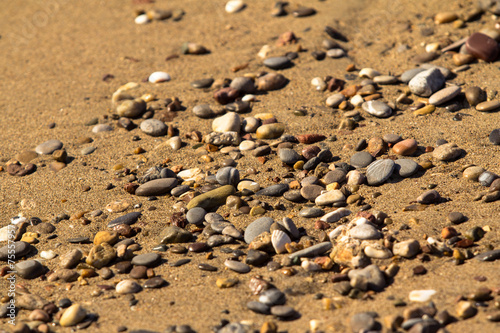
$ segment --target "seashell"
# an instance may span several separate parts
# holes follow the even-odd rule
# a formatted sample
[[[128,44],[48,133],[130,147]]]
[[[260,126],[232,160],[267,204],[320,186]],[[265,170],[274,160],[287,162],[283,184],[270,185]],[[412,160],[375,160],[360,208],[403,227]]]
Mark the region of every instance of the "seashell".
[[[151,21],[147,14],[140,14],[142,15],[138,15],[135,19],[135,23],[141,25],[147,24],[151,22]]]
[[[273,246],[275,250],[278,254],[286,252],[286,244],[291,243],[291,240],[289,236],[284,232],[280,230],[274,230],[272,234],[271,241]]]
[[[361,69],[358,75],[360,76],[358,77],[364,77],[372,79],[377,76],[380,76],[381,74],[381,73],[371,68],[365,68]]]
[[[310,272],[317,271],[321,271],[322,269],[320,265],[310,260],[304,260],[301,264],[301,266],[305,271]]]
[[[391,258],[393,255],[391,251],[387,248],[378,243],[371,243],[364,248],[364,252],[368,257],[376,259],[384,259]]]
[[[155,72],[153,72],[149,77],[149,82],[154,83],[159,83],[169,81],[171,80],[171,78],[169,74],[165,72],[159,71]]]
[[[338,221],[342,218],[351,214],[352,212],[349,210],[345,208],[340,208],[332,212],[326,214],[322,217],[319,219],[322,221],[329,223],[337,222]]]
[[[246,6],[244,2],[240,0],[231,0],[226,3],[225,10],[228,13],[235,13],[240,11],[246,7]]]

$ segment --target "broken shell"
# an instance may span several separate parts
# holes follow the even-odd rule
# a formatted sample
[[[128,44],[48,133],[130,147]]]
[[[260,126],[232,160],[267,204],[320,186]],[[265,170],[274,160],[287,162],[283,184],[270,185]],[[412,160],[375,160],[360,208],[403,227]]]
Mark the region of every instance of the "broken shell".
[[[280,230],[274,230],[272,234],[271,241],[273,246],[275,250],[278,254],[286,252],[286,244],[291,243],[291,240],[289,236],[284,232]]]

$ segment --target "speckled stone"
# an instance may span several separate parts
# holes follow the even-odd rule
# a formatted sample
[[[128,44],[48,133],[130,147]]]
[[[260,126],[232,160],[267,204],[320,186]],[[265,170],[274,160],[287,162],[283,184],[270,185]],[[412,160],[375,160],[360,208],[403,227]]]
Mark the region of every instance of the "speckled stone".
[[[427,97],[431,96],[434,92],[438,91],[445,83],[445,78],[439,69],[435,68],[432,68],[419,73],[415,76],[409,81],[409,87],[412,93],[419,96]]]

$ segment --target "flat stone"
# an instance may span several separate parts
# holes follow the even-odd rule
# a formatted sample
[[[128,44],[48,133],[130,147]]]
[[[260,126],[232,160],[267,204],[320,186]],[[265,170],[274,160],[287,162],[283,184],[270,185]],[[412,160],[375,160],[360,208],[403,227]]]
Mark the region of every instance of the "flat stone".
[[[269,73],[265,75],[258,78],[255,82],[255,84],[258,90],[268,91],[277,90],[283,88],[288,82],[288,80],[281,74],[273,73]]]
[[[439,69],[435,68],[432,68],[419,73],[409,81],[409,87],[412,93],[419,96],[426,97],[431,96],[434,92],[438,91],[445,83],[445,78]]]
[[[345,197],[343,193],[339,190],[332,190],[318,196],[315,200],[316,205],[321,206],[331,205],[342,202],[345,202]]]
[[[74,249],[69,251],[60,257],[60,261],[59,266],[65,269],[67,269],[74,268],[79,263],[83,256],[83,253],[78,249]]]
[[[283,194],[283,198],[289,201],[294,202],[300,202],[304,201],[304,199],[300,193],[300,190],[289,190]]]
[[[416,201],[419,203],[423,204],[427,204],[438,203],[441,201],[441,197],[439,193],[435,190],[430,190],[425,192],[418,197]]]
[[[496,60],[498,56],[498,43],[492,38],[482,33],[476,32],[471,35],[467,40],[465,45],[468,52],[477,58],[483,60],[487,62],[491,62]]]
[[[377,265],[373,264],[361,269],[356,269],[349,271],[348,275],[350,279],[352,279],[358,276],[366,278],[367,284],[368,289],[376,291],[381,291],[386,285],[384,274],[378,267]]]
[[[141,292],[142,288],[138,283],[133,280],[123,280],[117,284],[115,289],[118,294],[129,294]]]
[[[447,143],[437,147],[433,152],[432,155],[435,158],[440,161],[447,161],[454,160],[461,156],[462,152],[462,148],[461,150],[456,144],[452,143]]]
[[[201,224],[204,220],[207,213],[206,210],[201,207],[195,207],[191,209],[186,213],[186,218],[189,223],[196,224]]]
[[[395,144],[392,149],[395,154],[406,156],[409,156],[415,153],[418,147],[417,142],[416,140],[412,139],[406,139]]]
[[[59,324],[63,327],[68,327],[77,325],[79,323],[84,320],[87,314],[87,311],[79,304],[74,304],[65,310],[61,317],[59,321]]]
[[[451,100],[460,94],[461,90],[462,89],[458,86],[450,86],[436,92],[430,96],[429,101],[430,104],[435,105],[440,105],[445,103]]]
[[[382,184],[389,179],[393,172],[395,168],[395,161],[388,159],[379,160],[375,161],[368,166],[366,173],[367,180],[368,184],[372,186],[376,186]]]
[[[349,230],[349,235],[353,238],[363,240],[373,239],[377,239],[381,238],[382,234],[373,226],[369,224],[360,224]]]
[[[80,152],[81,154],[85,156],[85,155],[89,155],[93,153],[97,148],[92,146],[90,146],[83,148]]]
[[[289,148],[282,148],[278,150],[278,156],[282,162],[289,165],[293,165],[294,164],[301,159],[300,155],[294,150]]]
[[[168,129],[167,125],[163,122],[157,119],[145,119],[140,125],[140,127],[141,131],[148,135],[156,137],[158,136],[162,136],[166,134]]]
[[[370,153],[362,151],[363,152],[358,152],[353,155],[350,160],[350,164],[356,168],[362,168],[366,167],[371,164],[373,160],[373,156]]]
[[[99,133],[112,131],[113,129],[110,125],[106,124],[97,124],[92,128],[92,132],[95,133]]]
[[[49,155],[53,153],[53,152],[62,148],[64,144],[60,141],[55,139],[52,139],[40,144],[35,148],[35,152],[39,154]]]
[[[345,170],[338,168],[336,168],[336,169],[329,172],[323,177],[324,182],[327,184],[337,183],[341,184],[345,183],[346,179],[346,174]]]
[[[194,106],[192,111],[194,115],[200,118],[205,119],[214,117],[216,114],[208,104],[202,104]]]
[[[144,284],[143,287],[146,289],[155,289],[163,287],[168,285],[168,282],[164,279],[158,276],[148,279]]]
[[[499,176],[489,171],[486,171],[482,173],[481,174],[478,178],[479,183],[483,186],[490,186],[493,182],[495,180],[498,178],[499,178]]]
[[[322,209],[318,208],[304,208],[300,211],[299,212],[299,216],[307,218],[312,218],[319,217],[324,215],[324,211]]]
[[[129,225],[131,225],[135,223],[141,215],[141,212],[133,212],[126,214],[115,219],[109,222],[107,226],[108,228],[112,228],[118,225],[124,224]]]
[[[146,254],[141,254],[134,257],[131,261],[132,265],[140,266],[153,267],[157,265],[161,261],[161,257],[159,254],[155,253],[144,253]]]
[[[255,301],[251,301],[247,303],[247,308],[252,311],[256,313],[263,314],[265,315],[270,314],[270,307],[267,305],[261,302]]]
[[[374,317],[372,313],[363,312],[361,313],[357,313],[352,316],[350,320],[350,323],[351,329],[353,333],[366,332],[370,331],[375,328],[376,322]]]
[[[498,111],[500,108],[500,101],[496,100],[491,100],[493,101],[488,101],[482,102],[476,105],[476,107],[475,107],[477,111],[486,112]]]
[[[395,166],[394,173],[400,176],[401,177],[406,178],[411,176],[417,172],[419,168],[419,164],[414,161],[409,159],[399,159],[395,161]]]
[[[261,126],[257,128],[256,135],[258,139],[275,139],[280,137],[284,132],[285,128],[284,124],[280,123],[273,123],[269,124],[261,125]]]
[[[244,274],[250,272],[251,268],[250,266],[242,262],[237,261],[233,260],[226,260],[224,263],[225,266],[233,271],[238,272],[236,273]]]
[[[0,248],[0,260],[3,261],[7,261],[8,259],[9,254],[15,254],[14,255],[17,261],[18,260],[19,260],[30,252],[32,248],[31,245],[23,241],[17,241],[13,243],[14,246],[12,250],[12,244],[10,246],[6,245]],[[13,253],[12,252],[14,249]]]
[[[15,159],[20,162],[24,164],[26,164],[38,157],[38,155],[35,151],[27,150],[28,151],[24,151],[15,155]]]
[[[247,254],[245,261],[246,264],[255,266],[259,266],[263,265],[268,262],[269,258],[269,256],[266,252],[250,249]]]
[[[27,261],[22,261],[17,263],[15,266],[15,271],[17,271],[17,275],[24,279],[33,279],[38,277],[43,274],[45,269],[43,265],[39,262],[35,260],[25,260]]]
[[[188,231],[178,227],[174,226],[168,226],[162,230],[159,236],[159,242],[163,244],[176,243],[184,243],[188,242],[192,239],[193,235]]]
[[[353,212],[347,209],[342,207],[332,212],[328,213],[323,216],[322,216],[320,220],[329,223],[333,223],[339,221],[340,219],[349,215]]]
[[[247,244],[249,244],[258,236],[264,232],[270,232],[271,225],[275,222],[273,219],[269,217],[261,217],[249,224],[245,230],[244,235],[244,239]]]
[[[306,200],[313,201],[324,191],[324,187],[317,185],[307,185],[303,187],[302,187],[300,191],[302,197],[306,199]]]
[[[271,288],[271,289],[264,290],[264,291],[260,293],[259,299],[259,303],[260,302],[269,306],[281,305],[285,304],[286,300],[286,295],[282,292],[279,290],[275,288]]]
[[[289,185],[287,184],[275,184],[277,185],[272,185],[260,190],[255,194],[258,196],[270,196],[275,197],[282,196],[285,192],[289,190]]]
[[[199,89],[210,88],[214,81],[214,79],[210,78],[206,78],[204,79],[199,79],[191,82],[190,85],[194,88]]]
[[[484,252],[475,256],[475,259],[481,261],[495,261],[500,259],[500,249],[495,249],[497,250],[493,250],[485,252]]]
[[[241,119],[239,115],[233,112],[230,112],[226,114],[213,120],[212,125],[212,130],[215,132],[235,132],[239,133],[241,126]]]
[[[231,185],[225,185],[220,187],[202,194],[193,198],[188,204],[187,207],[188,210],[197,207],[201,207],[207,210],[223,205],[226,201],[227,197],[235,193],[236,192],[235,188]]]
[[[295,316],[297,313],[294,308],[284,305],[277,305],[272,307],[271,308],[271,314],[277,316],[275,317],[283,318],[287,318]]]
[[[292,64],[289,58],[282,56],[278,57],[271,57],[264,60],[263,63],[266,67],[268,67],[272,69],[282,69],[290,67]]]
[[[393,109],[386,104],[386,103],[376,100],[373,100],[365,102],[362,105],[363,110],[372,115],[379,118],[386,118],[392,115]]]
[[[314,257],[321,256],[332,248],[332,243],[328,241],[313,245],[302,250],[300,250],[289,255],[289,259],[308,257]]]

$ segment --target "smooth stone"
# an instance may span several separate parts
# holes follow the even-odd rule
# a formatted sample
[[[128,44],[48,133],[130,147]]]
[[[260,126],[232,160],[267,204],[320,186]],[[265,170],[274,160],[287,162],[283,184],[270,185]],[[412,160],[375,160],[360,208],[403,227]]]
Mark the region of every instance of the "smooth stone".
[[[255,301],[251,301],[247,303],[247,308],[252,311],[259,314],[263,314],[265,315],[270,314],[270,307],[267,305],[261,302]]]
[[[117,284],[115,289],[118,294],[131,294],[141,292],[142,288],[138,283],[133,280],[123,280]]]
[[[61,317],[59,321],[59,324],[63,327],[68,327],[77,325],[79,323],[84,320],[87,315],[87,313],[85,309],[79,304],[74,304],[65,310]]]
[[[478,178],[479,183],[483,186],[490,186],[493,182],[496,179],[500,177],[492,172],[486,171],[482,173]]]
[[[500,249],[495,249],[497,250],[493,250],[485,252],[484,252],[475,256],[475,259],[481,261],[495,261],[500,259]]]
[[[371,164],[373,160],[373,156],[370,153],[362,151],[363,152],[358,152],[353,155],[350,160],[350,164],[356,168],[362,168],[366,167]]]
[[[301,157],[295,150],[288,148],[282,148],[278,150],[278,156],[282,162],[289,165],[293,165],[294,164],[301,159]]]
[[[429,97],[429,104],[436,105],[440,105],[445,103],[451,100],[460,94],[461,90],[462,89],[458,86],[450,86],[436,92]]]
[[[438,68],[431,68],[419,73],[409,81],[409,87],[412,93],[419,96],[426,97],[431,96],[434,92],[438,91],[445,83],[445,78],[441,72]]]
[[[164,286],[168,285],[168,282],[162,278],[158,276],[148,279],[144,284],[143,287],[146,289],[155,289],[160,288]]]
[[[191,209],[186,213],[186,218],[189,223],[196,224],[201,224],[204,220],[206,214],[207,214],[206,210],[201,207],[195,207]]]
[[[425,192],[418,197],[416,201],[419,203],[423,204],[427,204],[438,203],[441,201],[441,197],[439,193],[435,190],[430,190]]]
[[[272,185],[267,187],[260,190],[255,194],[258,196],[270,196],[275,197],[282,196],[285,192],[289,190],[289,185],[287,184],[275,184],[277,185]]]
[[[284,124],[280,123],[273,123],[269,124],[262,125],[256,129],[256,137],[259,139],[275,139],[280,137],[283,133],[285,129],[285,128]]]
[[[370,164],[367,169],[366,174],[368,184],[372,186],[376,186],[382,184],[389,179],[393,172],[395,168],[395,161],[388,159],[381,160],[377,160]]]
[[[43,274],[44,272],[44,266],[39,262],[35,260],[25,260],[27,261],[18,262],[15,266],[15,270],[17,273],[17,275],[24,279],[33,279]]]
[[[357,239],[363,240],[374,239],[378,239],[382,236],[380,232],[373,226],[369,224],[362,224],[356,226],[350,230],[349,231],[349,235],[354,238]]]
[[[17,241],[13,243],[13,247],[12,249],[12,244],[9,244],[4,246],[0,248],[0,260],[3,261],[7,261],[9,255],[15,254],[14,255],[17,261],[18,260],[19,260],[30,252],[32,248],[30,244],[26,242],[22,241]]]
[[[246,264],[256,266],[261,266],[268,262],[269,258],[269,256],[266,252],[250,249],[247,254],[245,261]]]
[[[171,80],[171,76],[168,73],[160,71],[156,71],[158,72],[154,72],[149,76],[148,81],[152,83],[159,83],[169,81]]]
[[[282,88],[288,83],[288,79],[287,79],[281,74],[273,73],[269,73],[265,75],[258,78],[255,82],[255,84],[258,90],[268,91],[277,90]]]
[[[353,212],[345,208],[340,208],[332,212],[328,213],[323,216],[322,216],[320,220],[329,223],[333,223],[339,221],[340,219],[349,215]]]
[[[500,109],[500,101],[494,100],[490,101],[488,101],[482,102],[476,105],[475,107],[477,111],[485,112],[498,111],[496,110]]]
[[[218,206],[223,205],[226,201],[227,197],[235,193],[236,192],[235,188],[231,185],[225,185],[210,191],[204,193],[193,198],[188,204],[186,208],[189,210],[195,207],[201,207],[205,209],[205,210],[209,210]]]
[[[351,280],[357,277],[365,278],[367,282],[367,286],[369,290],[379,291],[383,290],[386,285],[384,274],[377,265],[373,264],[361,269],[356,269],[349,271],[348,276]]]
[[[420,302],[424,303],[425,302],[429,302],[433,296],[437,293],[435,290],[412,290],[409,294],[409,300],[413,302]]]
[[[258,129],[260,125],[260,121],[256,118],[252,117],[246,117],[242,122],[242,126],[244,131],[247,133],[253,133]]]
[[[277,316],[275,317],[283,318],[287,318],[295,316],[297,312],[296,313],[295,309],[289,306],[283,305],[279,305],[271,307],[271,314]]]
[[[227,2],[225,6],[225,11],[228,13],[235,13],[240,11],[246,7],[245,3],[241,0],[231,0]]]
[[[207,88],[211,87],[214,81],[214,79],[210,78],[204,78],[206,79],[201,79],[193,81],[190,83],[193,88],[200,89]]]
[[[211,118],[215,116],[215,113],[210,106],[211,105],[205,104],[201,104],[195,106],[192,111],[194,115],[200,118],[204,119]]]
[[[449,79],[451,77],[452,73],[449,69],[446,68],[441,66],[437,66],[433,64],[427,63],[423,63],[425,64],[421,64],[420,67],[426,69],[426,70],[433,69],[438,69],[444,77],[445,79]]]
[[[117,232],[105,230],[97,232],[95,236],[93,241],[94,245],[98,245],[103,243],[105,242],[111,245],[113,245],[119,240],[119,236]]]
[[[64,144],[60,141],[55,139],[52,139],[40,144],[35,148],[35,152],[39,154],[49,155],[53,153],[53,152],[62,148]]]
[[[467,319],[472,317],[476,315],[478,311],[477,308],[474,307],[473,302],[465,301],[461,301],[456,305],[456,309],[457,315],[460,319]]]
[[[448,161],[456,159],[462,154],[462,149],[459,148],[456,144],[452,143],[447,143],[437,147],[433,152],[432,155],[435,158],[440,161]]]
[[[141,212],[133,212],[126,214],[115,219],[109,222],[107,226],[108,228],[112,228],[118,225],[124,224],[129,225],[131,225],[135,223],[141,215]]]
[[[253,192],[254,193],[258,192],[260,189],[260,185],[256,182],[249,180],[243,180],[239,182],[237,187],[238,191],[248,190]]]
[[[113,130],[113,129],[110,125],[106,124],[97,124],[99,125],[95,125],[92,129],[92,132],[95,133],[108,132]]]
[[[387,248],[379,244],[375,243],[367,246],[364,248],[364,252],[368,257],[376,259],[387,259],[392,257],[393,255],[391,251]]]
[[[83,148],[80,152],[81,152],[81,154],[85,156],[86,155],[92,154],[96,149],[96,147],[91,146]]]
[[[147,105],[145,101],[141,99],[137,99],[135,100],[126,100],[121,103],[117,108],[117,113],[120,117],[133,118],[137,118],[139,117],[146,111]]]
[[[302,187],[300,191],[302,197],[306,199],[306,200],[313,201],[324,191],[324,187],[317,185],[307,185],[303,187]]]
[[[344,202],[346,198],[345,197],[343,193],[339,190],[332,190],[318,196],[315,200],[316,205],[321,206],[331,205],[337,203]]]
[[[324,182],[327,184],[337,183],[341,184],[345,182],[346,180],[346,172],[342,169],[338,168],[336,169],[331,171],[326,174],[323,178]]]
[[[436,109],[437,108],[433,105],[431,105],[429,104],[414,111],[413,114],[417,116],[422,116],[427,115],[433,113]]]
[[[260,302],[269,306],[282,305],[286,303],[286,295],[282,292],[279,290],[275,288],[271,288],[271,289],[264,290],[264,291],[260,293],[259,299],[259,303]]]
[[[412,160],[408,159],[399,159],[395,161],[395,166],[394,173],[400,176],[401,177],[406,178],[411,176],[417,172],[419,168],[419,164]]]
[[[173,178],[161,178],[159,179],[151,180],[139,186],[135,191],[135,195],[140,196],[156,196],[168,194],[178,183],[177,179]]]
[[[79,263],[83,256],[83,253],[78,249],[74,249],[69,251],[60,257],[60,261],[59,265],[60,267],[68,269],[73,268]]]
[[[487,95],[485,91],[479,87],[475,86],[471,87],[470,87],[465,90],[465,96],[470,106],[475,106],[480,103],[486,101]]]
[[[363,312],[361,313],[357,313],[352,316],[350,320],[350,324],[352,332],[355,333],[364,332],[368,332],[375,328],[376,323],[375,319],[372,313]]]
[[[193,236],[190,232],[181,228],[174,226],[169,226],[165,228],[160,232],[159,239],[158,239],[161,244],[178,243],[185,243],[189,241],[190,241]]]
[[[284,217],[282,221],[278,221],[278,224],[284,227],[289,235],[293,238],[296,239],[298,239],[300,235],[299,231],[296,226],[292,219],[287,217]]]
[[[28,163],[34,159],[38,157],[38,155],[35,151],[27,150],[28,151],[24,151],[15,155],[15,159],[23,164],[27,164]]]
[[[213,120],[212,125],[212,130],[215,132],[235,132],[239,133],[241,126],[241,119],[239,115],[232,112],[226,114]]]
[[[447,220],[452,224],[456,225],[461,223],[465,221],[466,218],[462,213],[458,212],[452,212],[448,214]]]
[[[496,60],[499,52],[498,47],[498,43],[492,38],[482,33],[476,32],[471,35],[467,40],[465,45],[468,52],[477,58],[483,60],[487,62],[491,62]]]
[[[403,83],[407,83],[414,77],[421,72],[425,71],[425,69],[419,67],[417,68],[411,69],[406,71],[401,75],[400,79]]]
[[[458,15],[452,12],[440,12],[435,15],[434,20],[436,24],[440,24],[449,23],[454,21],[458,19]]]
[[[332,243],[328,241],[313,245],[302,250],[300,250],[289,255],[290,260],[291,259],[307,257],[315,257],[323,255],[325,252],[329,251],[332,247]]]
[[[250,266],[242,262],[237,261],[233,260],[226,260],[224,263],[225,266],[233,271],[238,272],[236,273],[244,274],[250,272],[251,268]]]
[[[395,154],[405,156],[409,156],[416,152],[417,148],[418,148],[417,141],[413,139],[406,139],[395,144],[392,149]]]
[[[289,190],[283,194],[283,198],[289,201],[294,202],[300,202],[304,201],[304,199],[300,193],[300,190]]]
[[[143,121],[140,125],[140,127],[141,131],[148,135],[156,137],[157,136],[162,136],[166,134],[168,129],[167,125],[163,122],[157,119],[148,119]]]
[[[252,79],[248,77],[236,77],[231,81],[230,86],[232,88],[238,91],[242,94],[251,94],[255,93],[256,89],[255,90],[255,85]]]
[[[270,232],[271,225],[275,222],[274,221],[273,219],[269,217],[262,217],[257,219],[248,225],[245,230],[244,235],[244,239],[247,244],[249,244],[258,236],[264,232]]]
[[[131,264],[137,266],[142,266],[151,267],[155,266],[161,261],[161,257],[159,254],[155,253],[144,253],[146,254],[141,254],[136,256],[132,259]]]
[[[379,118],[386,118],[392,115],[393,110],[392,109],[392,108],[385,103],[377,100],[373,100],[365,102],[361,105],[363,109],[363,110],[372,115]]]
[[[494,129],[489,135],[489,140],[492,144],[496,145],[500,145],[500,128],[498,129]]]
[[[245,113],[249,112],[251,108],[251,104],[249,102],[240,100],[237,100],[237,101],[230,103],[225,106],[225,109],[228,111],[238,113]]]
[[[339,93],[332,95],[327,98],[325,104],[326,102],[326,105],[333,108],[337,108],[344,100],[345,102],[345,97],[343,94]]]
[[[395,243],[393,246],[393,251],[394,255],[397,255],[402,257],[409,258],[414,257],[420,250],[420,245],[418,241],[413,239],[409,239],[404,241]]]
[[[322,209],[316,208],[303,208],[303,209],[299,211],[299,216],[307,218],[312,218],[319,217],[324,215],[324,211]]]
[[[274,69],[282,69],[287,68],[291,66],[291,62],[289,58],[282,56],[278,57],[272,57],[268,58],[263,61],[263,64],[269,68]]]
[[[229,167],[224,167],[218,170],[216,174],[216,179],[220,185],[231,185],[236,186],[238,183],[240,179],[239,175],[239,171],[236,168],[227,166]]]

